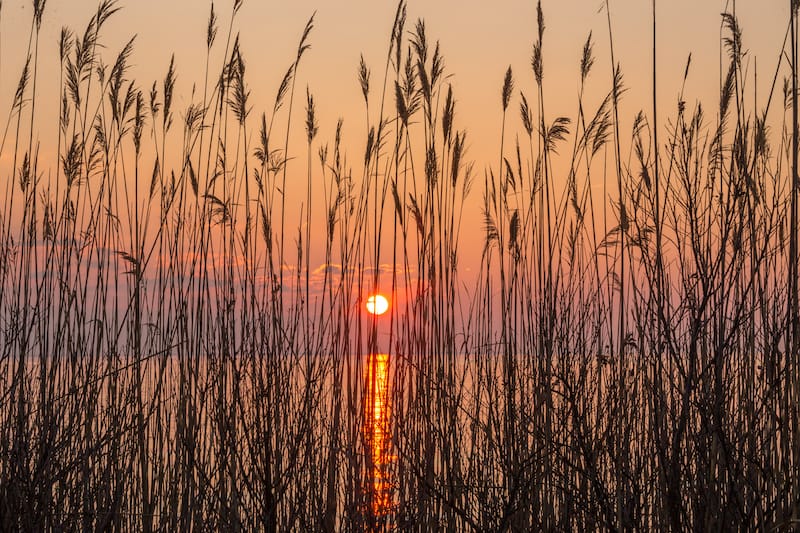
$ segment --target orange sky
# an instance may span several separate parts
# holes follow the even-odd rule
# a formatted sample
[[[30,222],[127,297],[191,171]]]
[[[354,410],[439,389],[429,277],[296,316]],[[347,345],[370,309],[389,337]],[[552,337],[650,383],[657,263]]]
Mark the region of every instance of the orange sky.
[[[341,115],[354,122],[363,116],[355,72],[361,52],[374,72],[382,69],[396,3],[389,1],[376,2],[367,0],[267,2],[262,0],[245,0],[234,31],[240,31],[256,112],[269,103],[290,60],[305,22],[316,11],[311,51],[306,58],[300,80],[317,94],[322,132],[332,134],[336,118]],[[408,1],[409,27],[418,18],[425,18],[430,38],[441,40],[446,63],[475,144],[490,144],[497,134],[482,135],[481,129],[497,124],[500,86],[507,65],[514,67],[519,88],[531,91],[534,83],[530,67],[531,46],[535,38],[536,21],[534,0],[508,0],[490,3],[477,0]],[[137,34],[134,76],[147,86],[151,80],[161,80],[174,51],[178,68],[178,104],[186,102],[193,82],[201,83],[209,2],[204,0],[130,0],[120,2],[124,10],[109,22],[104,41],[112,54],[132,35]],[[688,53],[692,52],[694,66],[687,92],[706,100],[717,92],[720,13],[734,6],[732,1],[671,0],[658,2],[660,95],[669,102],[673,102]],[[546,89],[550,108],[557,114],[572,114],[577,86],[577,70],[582,44],[591,30],[596,42],[595,80],[603,82],[609,68],[606,20],[599,0],[544,0]],[[651,2],[639,0],[611,0],[616,52],[629,88],[625,115],[632,115],[649,99]],[[744,34],[745,47],[758,59],[761,82],[766,87],[774,71],[787,22],[788,2],[770,0],[763,2],[738,2],[736,9]],[[4,102],[13,91],[22,66],[32,10],[30,0],[4,0],[0,24],[2,47],[2,79],[0,87]],[[48,0],[44,18],[41,52],[57,70],[57,36],[63,25],[82,30],[97,4],[95,0]],[[216,1],[215,5],[220,19],[220,37],[224,37],[232,1]]]
[[[305,22],[316,11],[315,25],[298,79],[298,96],[309,86],[317,103],[320,142],[332,142],[337,117],[345,118],[345,133],[353,162],[361,160],[367,124],[356,74],[360,53],[373,71],[373,97],[377,99],[396,2],[365,0],[268,2],[263,0],[245,0],[233,32],[240,32],[254,116],[270,108],[280,80],[291,61]],[[536,89],[530,65],[531,47],[536,35],[536,3],[531,0],[503,0],[491,3],[480,0],[408,0],[408,30],[417,18],[425,18],[430,39],[440,41],[458,103],[457,128],[469,130],[469,158],[475,161],[479,177],[488,165],[496,165],[501,113],[500,96],[503,74],[510,64],[514,70],[517,89],[533,95]],[[175,102],[177,115],[190,103],[193,83],[201,90],[205,53],[205,34],[210,2],[202,0],[129,0],[120,2],[124,10],[110,21],[103,38],[109,63],[131,35],[138,34],[131,73],[144,89],[163,78],[173,52],[178,71]],[[715,110],[719,83],[720,12],[734,9],[732,1],[671,0],[658,2],[659,96],[662,113],[673,113],[687,55],[693,53],[692,69],[687,87],[687,101],[703,100],[706,109]],[[610,68],[606,20],[601,1],[543,0],[546,29],[544,41],[545,94],[549,120],[561,115],[575,117],[579,58],[588,32],[593,31],[596,60],[586,96],[591,107],[608,91]],[[650,114],[651,74],[651,3],[640,0],[611,0],[616,54],[628,89],[619,112],[624,140],[634,116],[642,107]],[[57,110],[58,34],[63,25],[82,32],[97,3],[93,0],[48,0],[41,38],[37,133],[44,155],[53,154],[54,116]],[[776,66],[788,18],[788,1],[740,2],[735,6],[749,55],[748,73],[755,73],[757,63],[759,100],[765,100]],[[31,0],[5,0],[0,25],[0,116],[5,117],[23,65],[32,10]],[[220,28],[211,71],[218,71],[233,0],[215,1]],[[302,119],[297,120],[290,154],[301,161],[293,170],[305,177],[305,149]],[[520,132],[516,91],[511,109],[510,136]],[[6,149],[0,161],[4,176],[8,174]],[[472,192],[476,210],[480,200],[480,186]],[[298,118],[305,101],[299,98]]]

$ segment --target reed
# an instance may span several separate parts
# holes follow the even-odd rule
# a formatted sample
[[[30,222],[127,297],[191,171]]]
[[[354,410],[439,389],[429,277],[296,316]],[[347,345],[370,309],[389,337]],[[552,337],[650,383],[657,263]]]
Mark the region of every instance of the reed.
[[[0,227],[0,529],[20,531],[87,530],[363,531],[702,530],[789,530],[797,523],[800,461],[796,408],[799,398],[797,254],[797,5],[794,1],[767,104],[755,96],[756,72],[746,69],[744,35],[734,11],[721,16],[721,88],[712,115],[680,94],[671,115],[657,106],[656,7],[653,11],[652,113],[638,112],[628,137],[619,124],[625,109],[622,67],[614,56],[612,2],[605,2],[612,72],[596,80],[593,36],[576,53],[580,86],[573,118],[556,116],[546,107],[546,16],[539,2],[531,59],[534,87],[515,80],[510,66],[498,83],[496,160],[470,162],[468,135],[445,62],[444,45],[432,40],[422,19],[408,26],[405,0],[397,6],[380,83],[362,57],[355,74],[364,99],[366,146],[352,147],[342,118],[331,142],[321,138],[314,93],[306,88],[303,149],[293,147],[295,88],[313,39],[314,16],[304,28],[271,108],[252,116],[247,56],[236,33],[243,0],[235,0],[226,15],[210,3],[204,70],[184,109],[177,109],[179,65],[170,59],[161,82],[131,80],[128,66],[136,52],[133,38],[115,54],[103,45],[105,22],[123,7],[115,0],[102,0],[83,31],[61,30],[57,94],[41,94],[39,34],[47,2],[35,0],[25,60],[0,144],[0,155],[10,162]],[[480,202],[485,231],[474,286],[465,285],[462,222]],[[57,97],[56,158],[46,162],[37,143],[37,101]],[[360,310],[368,293],[387,289],[396,303],[386,318],[368,317]],[[371,412],[385,383],[389,436]],[[300,208],[285,200],[288,181],[305,184]],[[385,377],[371,366],[380,347],[387,353]],[[586,106],[586,90],[606,95],[594,109]],[[772,106],[783,119],[779,129],[766,126]],[[324,265],[313,265],[314,246],[324,246]],[[783,75],[783,102],[771,95]],[[291,161],[305,148],[305,166]],[[222,47],[221,65],[210,59]]]

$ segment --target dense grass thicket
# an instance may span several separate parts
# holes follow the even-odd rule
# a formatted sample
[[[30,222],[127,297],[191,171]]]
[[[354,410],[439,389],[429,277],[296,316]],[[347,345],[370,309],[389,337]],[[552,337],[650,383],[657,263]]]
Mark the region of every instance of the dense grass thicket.
[[[0,531],[351,531],[409,529],[418,531],[787,530],[800,525],[800,314],[798,310],[798,206],[797,5],[794,1],[770,95],[756,102],[742,32],[734,12],[722,15],[722,81],[718,101],[692,106],[681,96],[667,117],[652,107],[637,114],[631,132],[619,129],[625,70],[614,60],[613,21],[607,0],[608,35],[588,37],[575,75],[604,93],[596,109],[585,104],[581,89],[572,118],[553,116],[545,102],[547,35],[541,5],[532,35],[533,85],[520,86],[510,68],[498,83],[496,160],[470,163],[465,132],[439,47],[399,1],[384,64],[373,71],[362,61],[357,75],[370,118],[366,146],[349,145],[340,122],[334,139],[319,140],[314,97],[302,81],[303,59],[313,39],[313,16],[303,31],[271,110],[251,110],[245,56],[235,32],[243,0],[211,4],[205,50],[224,49],[224,64],[180,75],[197,81],[186,109],[176,109],[174,64],[159,83],[129,79],[133,40],[118,53],[102,46],[106,21],[122,7],[116,0],[102,0],[85,28],[61,31],[59,72],[42,72],[36,65],[54,44],[38,41],[46,0],[34,0],[30,42],[12,44],[27,58],[2,136],[2,215],[0,219]],[[388,450],[377,456],[369,409],[376,373],[365,367],[368,353],[388,353]],[[466,216],[485,221],[476,283],[460,274]],[[362,311],[365,296],[378,289],[398,302],[386,317],[371,319]],[[42,157],[35,123],[57,130],[56,157]],[[602,38],[611,52],[609,72],[595,69],[594,42]],[[58,117],[37,117],[37,102],[48,97],[60,101]],[[307,184],[302,206],[285,201],[287,182]],[[42,77],[58,76],[58,94],[35,90]],[[325,269],[311,263],[312,245],[324,247]],[[307,133],[305,147],[290,143],[299,127]]]

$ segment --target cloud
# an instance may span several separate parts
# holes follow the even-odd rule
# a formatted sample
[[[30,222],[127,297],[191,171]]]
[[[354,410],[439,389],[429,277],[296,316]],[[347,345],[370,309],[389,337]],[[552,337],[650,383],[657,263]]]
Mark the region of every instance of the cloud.
[[[316,276],[318,275],[322,275],[326,272],[330,275],[341,275],[343,271],[341,264],[329,264],[323,263],[313,270],[312,274]]]

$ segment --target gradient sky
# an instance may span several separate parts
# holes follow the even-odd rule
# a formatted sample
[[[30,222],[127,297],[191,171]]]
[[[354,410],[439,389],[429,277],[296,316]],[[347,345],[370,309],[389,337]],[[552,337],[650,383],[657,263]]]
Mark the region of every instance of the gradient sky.
[[[240,31],[256,112],[269,103],[290,60],[305,22],[316,11],[311,51],[306,59],[299,79],[318,95],[322,132],[333,130],[337,116],[360,117],[362,107],[355,72],[361,52],[375,73],[382,70],[396,3],[391,1],[343,0],[333,2],[302,0],[287,2],[245,0],[234,31]],[[534,90],[529,58],[536,30],[535,1],[511,0],[489,3],[477,0],[408,1],[409,24],[421,17],[427,22],[429,38],[439,40],[463,111],[462,119],[474,134],[498,121],[499,91],[506,66],[513,66],[520,90]],[[173,51],[179,71],[178,98],[187,101],[192,82],[200,83],[205,56],[205,34],[210,2],[202,0],[134,0],[120,2],[124,10],[109,22],[104,41],[113,55],[130,36],[137,34],[134,76],[148,86],[147,80],[162,79]],[[706,101],[718,90],[720,12],[734,8],[731,1],[671,0],[658,2],[660,96],[673,102],[688,53],[694,54],[688,93]],[[604,87],[609,68],[606,20],[600,0],[545,0],[545,77],[548,100],[555,114],[572,114],[577,86],[577,71],[582,45],[591,30],[597,46],[594,79]],[[651,3],[643,0],[611,0],[616,52],[629,90],[625,115],[633,115],[646,102],[650,92]],[[757,60],[764,86],[773,74],[787,24],[788,1],[740,2],[735,6],[744,34],[744,45]],[[5,97],[15,88],[24,57],[32,9],[30,0],[5,0],[2,9],[2,80],[0,89]],[[41,52],[57,68],[57,36],[63,25],[82,31],[97,4],[95,0],[48,0],[44,19]],[[232,0],[214,2],[220,19],[220,38],[224,38]]]
[[[317,102],[320,142],[332,142],[337,117],[345,118],[345,133],[354,162],[362,155],[367,122],[356,74],[360,53],[373,71],[373,100],[378,96],[396,3],[391,1],[357,0],[307,0],[285,1],[245,0],[233,30],[240,33],[254,116],[271,107],[277,86],[291,62],[305,22],[316,11],[315,26],[310,39],[312,48],[304,58],[298,78],[299,90],[308,85]],[[408,0],[408,30],[419,17],[425,19],[430,40],[439,40],[458,103],[457,128],[469,130],[469,156],[479,174],[497,159],[501,113],[500,93],[504,71],[511,64],[516,80],[512,135],[520,130],[517,97],[519,89],[534,96],[535,85],[530,65],[531,48],[536,34],[536,3],[532,0],[438,0],[431,2]],[[209,0],[129,0],[120,2],[124,10],[109,21],[102,41],[107,47],[106,61],[110,63],[130,36],[138,34],[131,75],[146,89],[156,80],[161,83],[173,52],[178,72],[175,101],[177,117],[190,102],[193,83],[201,94]],[[720,12],[734,9],[734,1],[671,0],[658,2],[659,105],[663,113],[673,114],[688,53],[694,54],[685,100],[691,105],[699,99],[709,111],[716,108],[720,75]],[[587,102],[592,108],[609,89],[610,65],[606,15],[599,0],[543,0],[546,29],[544,40],[545,95],[549,116],[575,116],[580,53],[588,32],[593,31],[596,61],[587,89]],[[623,140],[634,116],[641,109],[651,112],[651,2],[640,0],[610,0],[616,52],[628,90],[620,106]],[[51,153],[55,129],[52,118],[57,111],[58,35],[63,25],[81,33],[98,3],[94,0],[48,0],[40,44],[38,132],[44,154]],[[788,21],[788,1],[739,1],[735,7],[743,32],[749,77],[758,70],[758,101],[764,101],[774,75]],[[8,109],[24,62],[32,13],[31,0],[5,0],[0,25],[0,109]],[[233,0],[215,1],[220,28],[211,71],[219,68]],[[298,120],[294,156],[304,156],[302,121]],[[8,149],[0,161],[7,176]]]

